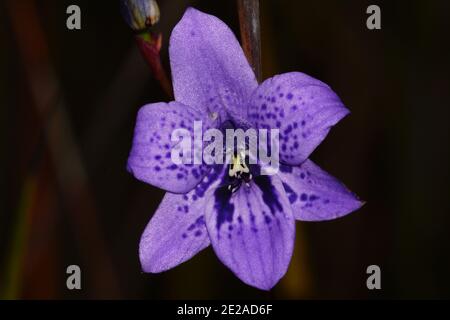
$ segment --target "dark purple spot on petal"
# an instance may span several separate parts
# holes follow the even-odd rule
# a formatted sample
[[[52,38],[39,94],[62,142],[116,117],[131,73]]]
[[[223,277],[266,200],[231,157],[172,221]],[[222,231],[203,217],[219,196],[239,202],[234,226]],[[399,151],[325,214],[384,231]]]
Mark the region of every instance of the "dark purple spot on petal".
[[[280,168],[281,172],[286,173],[292,173],[293,169],[291,166],[283,165],[281,165]]]
[[[197,170],[195,169],[194,168],[191,172],[192,174],[195,178],[199,178],[200,176]]]
[[[295,202],[297,199],[297,195],[291,187],[285,183],[283,183],[283,186],[288,196],[289,201],[291,204]]]
[[[282,212],[282,208],[281,204],[278,199],[278,196],[274,187],[269,177],[262,175],[254,179],[255,182],[262,192],[263,199],[264,203],[268,206],[272,214],[274,215],[276,211]]]
[[[214,194],[215,198],[215,202],[214,207],[218,214],[217,219],[217,225],[216,223],[217,230],[220,230],[221,225],[226,221],[232,221],[234,210],[234,205],[230,201],[232,193],[225,187],[217,188]]]

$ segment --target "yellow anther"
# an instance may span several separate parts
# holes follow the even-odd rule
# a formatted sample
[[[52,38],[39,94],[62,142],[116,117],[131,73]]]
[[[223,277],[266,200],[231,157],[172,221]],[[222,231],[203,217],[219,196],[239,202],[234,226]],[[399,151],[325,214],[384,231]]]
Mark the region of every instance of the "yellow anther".
[[[249,173],[249,169],[245,163],[244,158],[245,160],[245,152],[240,152],[242,153],[236,153],[238,154],[232,156],[232,162],[229,169],[229,176],[232,177],[237,177],[242,173]]]

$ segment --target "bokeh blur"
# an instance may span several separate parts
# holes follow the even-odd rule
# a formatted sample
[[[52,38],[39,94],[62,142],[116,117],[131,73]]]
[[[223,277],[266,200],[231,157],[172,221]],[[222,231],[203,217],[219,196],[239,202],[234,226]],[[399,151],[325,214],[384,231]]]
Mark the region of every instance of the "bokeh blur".
[[[352,113],[336,126],[311,157],[315,162],[342,181],[368,203],[359,211],[335,221],[315,223],[298,222],[295,252],[288,273],[271,292],[263,292],[245,285],[220,263],[210,247],[179,267],[161,274],[141,273],[137,250],[140,236],[163,196],[164,192],[134,179],[126,170],[126,161],[130,148],[137,109],[145,103],[169,100],[139,51],[132,32],[120,14],[118,1],[56,0],[1,0],[0,5],[0,183],[0,299],[176,299],[241,298],[264,299],[450,298],[449,121],[450,71],[448,34],[450,30],[450,2],[443,0],[421,1],[372,1],[382,8],[382,30],[368,30],[366,9],[372,0],[261,1],[262,62],[264,78],[287,71],[302,71],[326,82],[337,92]],[[163,37],[161,56],[164,67],[169,69],[167,49],[170,32],[189,5],[219,17],[239,35],[236,1],[211,1],[159,0],[161,19],[157,26]],[[73,264],[80,265],[82,272],[82,291],[66,289],[66,267]],[[366,286],[366,267],[379,264],[382,274],[382,289],[369,291]],[[82,30],[68,30],[66,8],[73,3],[81,7]]]

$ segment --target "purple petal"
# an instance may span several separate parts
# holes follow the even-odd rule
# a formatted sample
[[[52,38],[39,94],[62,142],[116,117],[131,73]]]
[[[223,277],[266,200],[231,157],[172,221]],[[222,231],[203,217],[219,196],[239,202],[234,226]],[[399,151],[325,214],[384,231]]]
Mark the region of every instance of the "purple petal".
[[[237,192],[231,194],[226,187],[219,188],[209,194],[206,209],[206,223],[213,247],[220,260],[229,268],[244,282],[250,285],[261,289],[268,290],[272,288],[286,272],[292,255],[295,235],[295,226],[290,205],[279,178],[275,176],[259,176],[252,181],[249,187],[243,184]]]
[[[177,101],[196,107],[204,112],[211,113],[215,112],[221,116],[221,122],[231,117],[239,118],[246,117],[249,96],[258,85],[254,74],[245,57],[237,39],[227,25],[214,16],[209,15],[192,8],[188,8],[180,22],[175,27],[171,35],[169,50],[175,97]]]
[[[364,204],[358,198],[339,181],[321,169],[310,160],[306,160],[301,166],[290,166],[282,165],[278,175],[281,179],[287,195],[292,207],[294,217],[299,220],[306,221],[319,221],[336,219],[360,208]]]
[[[349,113],[337,95],[325,84],[302,73],[294,72],[273,77],[263,82],[253,94],[251,106],[249,110],[249,119],[257,128],[278,128],[280,132],[280,160],[285,163],[295,165],[302,163],[325,138],[331,127]]]
[[[133,175],[138,179],[147,183],[174,193],[184,193],[193,189],[201,180],[207,172],[207,166],[200,164],[193,164],[194,156],[194,147],[191,143],[192,157],[191,164],[176,164],[172,161],[171,154],[172,148],[179,142],[175,141],[171,141],[171,135],[174,129],[184,128],[190,132],[192,138],[194,137],[193,128],[194,121],[199,120],[203,120],[203,130],[210,126],[207,119],[195,110],[191,108],[176,102],[172,102],[168,104],[164,103],[149,104],[143,107],[139,111],[136,123],[132,148],[128,160],[128,168]]]
[[[184,195],[178,194],[166,193],[156,212],[147,226],[141,238],[140,246],[139,250],[141,263],[143,271],[148,272],[155,273],[164,271],[174,267],[186,261],[205,248],[210,244],[209,236],[204,223],[204,215],[206,202],[205,195],[208,190],[216,188],[220,180],[219,176],[220,172],[213,169],[202,181],[195,189]]]

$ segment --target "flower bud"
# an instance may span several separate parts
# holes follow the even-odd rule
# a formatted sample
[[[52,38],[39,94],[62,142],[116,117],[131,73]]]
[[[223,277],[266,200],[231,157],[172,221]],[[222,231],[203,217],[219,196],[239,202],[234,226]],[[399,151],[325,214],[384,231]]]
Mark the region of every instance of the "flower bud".
[[[160,13],[158,5],[155,0],[120,0],[122,14],[124,18],[128,24],[134,31],[139,32],[144,30],[154,25],[159,21]]]

